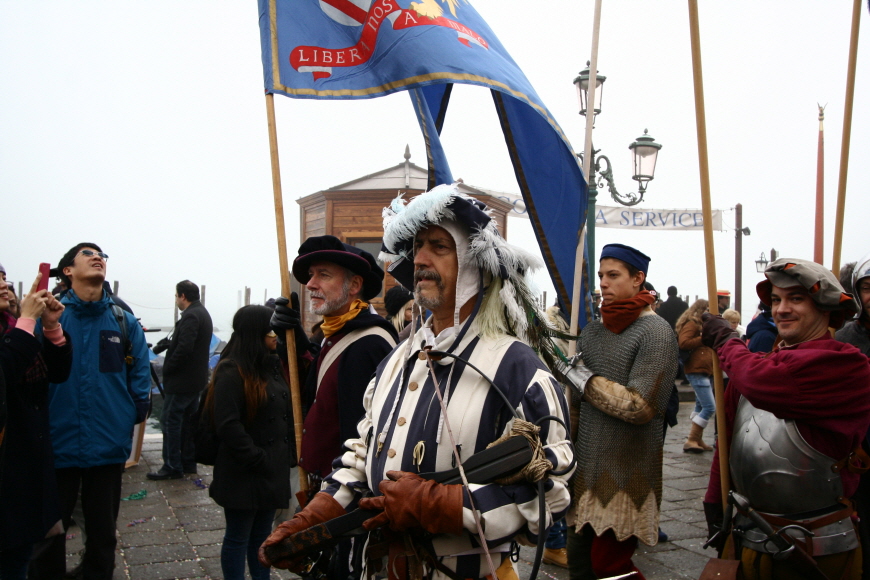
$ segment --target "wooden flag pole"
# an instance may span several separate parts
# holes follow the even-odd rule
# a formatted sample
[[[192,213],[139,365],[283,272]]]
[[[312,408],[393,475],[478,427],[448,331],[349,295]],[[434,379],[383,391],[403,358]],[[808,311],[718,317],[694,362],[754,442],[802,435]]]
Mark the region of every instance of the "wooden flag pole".
[[[695,101],[703,220],[703,226],[706,256],[708,296],[710,312],[714,315],[718,314],[717,290],[711,207],[705,112],[697,0],[689,0],[689,13]],[[729,464],[729,454],[724,407],[724,392],[723,379],[717,356],[713,356],[713,374],[717,414],[719,467],[721,479],[723,507],[727,507],[727,500],[730,487]]]
[[[583,166],[583,172],[588,184],[593,181],[594,176],[590,176],[592,149],[592,131],[595,117],[594,108],[597,79],[597,68],[600,22],[601,8],[601,0],[596,0],[594,12],[591,57],[589,66],[590,78],[587,96],[587,106]],[[579,325],[579,307],[583,299],[581,293],[582,275],[587,266],[584,256],[585,252],[588,218],[581,227],[575,259],[575,264],[569,333],[573,336],[578,335]],[[576,354],[576,341],[571,340],[569,346],[569,356]],[[594,255],[588,258],[594,261]],[[587,212],[591,210],[587,207]]]
[[[277,140],[277,134],[273,94],[266,93],[266,102],[273,188],[278,245],[279,265],[281,272],[281,295],[289,298],[291,293],[289,267],[287,250],[283,203]],[[297,458],[301,457],[303,423],[298,368],[295,345],[295,336],[293,330],[287,330],[285,338],[287,349],[291,397],[294,425],[296,450]],[[308,491],[308,479],[307,474],[303,468],[299,465],[300,490]]]
[[[862,0],[854,0],[853,5],[851,36],[849,52],[846,93],[841,147],[837,205],[834,238],[832,270],[835,276],[839,276],[841,256],[845,206],[846,188],[850,147],[852,118],[855,86],[857,55],[857,47],[861,12],[862,8]]]

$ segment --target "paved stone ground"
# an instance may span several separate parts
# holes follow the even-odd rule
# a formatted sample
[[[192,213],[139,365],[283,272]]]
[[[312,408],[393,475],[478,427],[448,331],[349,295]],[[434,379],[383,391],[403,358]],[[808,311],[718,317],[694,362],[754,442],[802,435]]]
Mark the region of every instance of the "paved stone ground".
[[[200,466],[199,476],[181,480],[154,482],[147,480],[145,474],[161,466],[161,439],[159,435],[147,435],[141,462],[123,475],[122,498],[146,489],[145,499],[122,501],[118,521],[119,544],[115,579],[158,580],[178,578],[222,578],[219,556],[223,531],[223,510],[209,498],[207,489],[199,487],[211,481],[211,468]],[[701,503],[707,484],[712,454],[694,455],[682,453],[682,444],[688,431],[692,403],[682,402],[678,426],[668,431],[664,449],[662,527],[671,539],[652,548],[640,544],[634,560],[648,580],[664,580],[698,578],[707,560],[716,553],[701,549],[707,533]],[[69,569],[77,563],[82,546],[80,529],[74,527],[69,530],[67,545]],[[568,580],[567,570],[543,564],[538,578]],[[521,550],[520,578],[527,578],[535,552],[530,547]],[[296,577],[284,571],[273,570],[271,578],[291,578]],[[691,391],[681,386],[682,400],[691,398]],[[708,430],[705,439],[712,442],[712,432]]]

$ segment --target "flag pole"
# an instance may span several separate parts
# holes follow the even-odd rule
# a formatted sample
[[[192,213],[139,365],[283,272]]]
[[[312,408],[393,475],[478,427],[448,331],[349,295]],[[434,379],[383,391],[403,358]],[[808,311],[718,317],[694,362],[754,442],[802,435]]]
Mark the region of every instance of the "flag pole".
[[[696,117],[704,235],[706,258],[708,295],[710,312],[714,315],[718,314],[717,291],[711,205],[704,97],[698,12],[697,0],[688,0],[689,11]],[[727,508],[727,498],[730,487],[728,442],[726,429],[723,378],[719,365],[718,356],[712,356],[715,397],[717,410],[716,417],[718,432],[718,451],[721,482],[723,507]]]
[[[284,215],[283,201],[280,174],[274,101],[273,93],[266,93],[266,102],[274,202],[278,243],[279,264],[281,272],[281,295],[289,298],[291,293]],[[287,330],[285,337],[289,370],[289,377],[295,436],[296,454],[297,458],[301,457],[302,434],[303,426],[298,367],[295,344],[295,336],[293,330]],[[308,491],[308,479],[305,470],[299,465],[300,490]]]
[[[594,124],[595,111],[594,107],[597,79],[597,67],[601,9],[602,0],[596,0],[594,10],[591,58],[589,66],[590,80],[587,95],[587,103],[583,167],[583,174],[589,184],[595,179],[590,175],[592,152],[592,132]],[[575,264],[569,333],[573,336],[578,335],[580,305],[582,301],[581,293],[582,275],[587,266],[584,258],[586,245],[588,219],[583,222],[580,232],[575,259]],[[569,344],[569,356],[576,354],[576,341],[571,340]],[[587,213],[591,210],[587,204]],[[594,256],[589,257],[594,260]]]
[[[854,0],[852,18],[851,35],[848,64],[847,81],[841,148],[837,206],[834,239],[832,270],[835,276],[839,276],[841,256],[844,219],[846,188],[850,148],[852,117],[853,109],[857,56],[857,48],[862,0]]]

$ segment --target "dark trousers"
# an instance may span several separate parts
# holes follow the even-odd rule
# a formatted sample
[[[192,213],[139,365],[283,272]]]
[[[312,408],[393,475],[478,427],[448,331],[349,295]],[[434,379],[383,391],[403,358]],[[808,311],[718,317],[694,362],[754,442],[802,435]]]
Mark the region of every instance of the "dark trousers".
[[[632,536],[623,541],[617,541],[613,531],[609,529],[601,536],[596,536],[591,526],[586,524],[580,533],[576,533],[573,529],[569,529],[567,543],[569,576],[570,580],[591,580],[635,572],[637,580],[642,580],[645,578],[634,565],[631,558],[637,546],[638,541],[636,537]]]
[[[28,565],[33,549],[33,544],[23,544],[25,545],[12,546],[0,549],[0,580],[26,580]]]
[[[121,483],[124,463],[84,468],[67,468],[55,469],[64,527],[67,531],[71,524],[71,515],[78,499],[80,487],[83,513],[87,523],[87,536],[82,564],[83,577],[92,580],[111,580],[114,568],[116,542],[116,522],[120,505]],[[43,542],[30,564],[29,578],[38,580],[63,578],[66,566],[65,532]]]
[[[221,552],[221,567],[225,580],[244,580],[246,560],[252,580],[268,580],[270,576],[270,569],[263,567],[258,561],[258,550],[271,532],[275,510],[248,510],[224,508],[226,525]]]
[[[161,419],[163,435],[163,458],[165,471],[180,473],[184,472],[191,473],[196,472],[196,466],[193,436],[194,432],[193,417],[199,402],[199,394],[166,393],[164,397],[164,404]]]

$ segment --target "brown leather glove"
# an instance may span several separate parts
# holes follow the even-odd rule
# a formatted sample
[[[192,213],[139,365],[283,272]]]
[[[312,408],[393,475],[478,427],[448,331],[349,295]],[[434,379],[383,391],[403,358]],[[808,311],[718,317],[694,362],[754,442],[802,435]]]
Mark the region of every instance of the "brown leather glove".
[[[452,485],[441,484],[424,479],[413,473],[397,471],[390,471],[385,474],[390,478],[379,483],[379,490],[384,495],[360,500],[360,508],[367,510],[384,510],[381,514],[364,522],[363,529],[370,530],[389,524],[389,528],[395,531],[405,531],[412,528],[421,528],[431,533],[443,533],[460,534],[463,529],[463,486],[458,484]]]
[[[346,514],[346,510],[330,495],[324,492],[318,492],[311,500],[302,511],[295,514],[293,518],[280,524],[261,545],[258,552],[258,558],[263,567],[272,567],[288,569],[296,573],[300,572],[304,564],[303,559],[286,559],[273,562],[265,555],[265,548],[278,544],[290,535]]]
[[[739,334],[732,328],[730,322],[718,315],[714,316],[709,313],[702,314],[702,324],[701,341],[704,345],[712,348],[716,350],[722,346],[732,338],[739,338]]]

